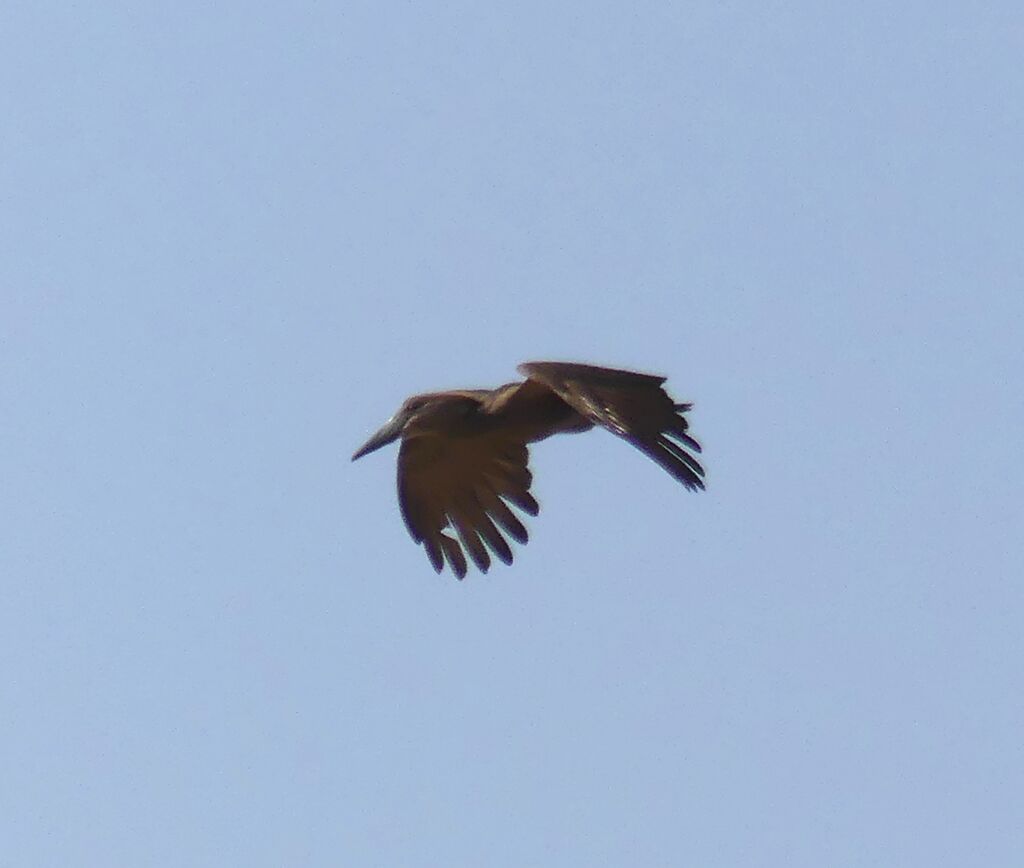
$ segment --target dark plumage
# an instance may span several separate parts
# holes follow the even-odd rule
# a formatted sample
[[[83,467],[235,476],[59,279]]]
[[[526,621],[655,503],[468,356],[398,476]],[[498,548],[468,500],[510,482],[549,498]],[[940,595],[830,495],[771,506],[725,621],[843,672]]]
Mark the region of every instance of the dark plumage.
[[[413,540],[422,543],[435,570],[441,573],[445,560],[460,580],[467,572],[466,552],[483,573],[491,564],[490,552],[509,565],[514,556],[505,536],[526,544],[528,532],[509,504],[533,516],[540,507],[530,492],[527,445],[555,434],[586,431],[598,424],[640,449],[690,490],[704,489],[704,470],[693,454],[702,450],[690,435],[684,414],[692,405],[674,402],[663,389],[664,377],[571,363],[531,362],[517,368],[528,379],[489,390],[457,390],[419,395],[407,399],[392,419],[352,456],[354,460],[401,437],[398,465],[398,494],[402,513]],[[456,536],[442,532],[450,527]]]

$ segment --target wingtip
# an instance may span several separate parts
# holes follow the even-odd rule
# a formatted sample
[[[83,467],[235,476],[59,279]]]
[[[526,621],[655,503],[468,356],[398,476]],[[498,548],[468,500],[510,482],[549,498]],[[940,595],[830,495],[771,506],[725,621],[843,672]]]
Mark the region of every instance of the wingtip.
[[[457,541],[444,534],[439,534],[439,540],[444,552],[444,556],[456,577],[461,580],[466,577],[468,566],[465,558]]]

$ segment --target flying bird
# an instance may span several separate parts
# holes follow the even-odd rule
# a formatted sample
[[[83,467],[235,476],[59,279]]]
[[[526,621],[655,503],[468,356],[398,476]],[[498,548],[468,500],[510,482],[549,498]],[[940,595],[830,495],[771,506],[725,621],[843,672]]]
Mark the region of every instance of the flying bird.
[[[489,551],[509,565],[514,555],[503,533],[525,545],[528,532],[509,504],[534,517],[540,508],[530,491],[532,475],[528,467],[528,445],[558,433],[583,432],[598,425],[618,435],[649,456],[689,490],[704,489],[704,470],[693,454],[702,451],[699,443],[689,435],[685,414],[693,405],[675,402],[662,388],[665,377],[574,363],[532,362],[517,366],[526,379],[489,390],[455,390],[408,397],[396,414],[351,457],[353,461],[401,438],[398,460],[398,497],[403,518],[414,541],[423,545],[434,570],[440,574],[446,561],[459,580],[467,573],[466,552],[483,573],[492,565]]]

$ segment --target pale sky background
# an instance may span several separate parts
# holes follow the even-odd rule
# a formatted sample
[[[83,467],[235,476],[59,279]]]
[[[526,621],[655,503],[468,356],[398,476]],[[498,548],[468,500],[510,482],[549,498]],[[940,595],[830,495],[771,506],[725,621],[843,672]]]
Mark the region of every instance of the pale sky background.
[[[1019,3],[196,3],[32,2],[3,3],[0,28],[0,866],[1016,866],[1024,864],[1024,470],[1024,7]],[[439,578],[405,532],[394,495],[395,449],[350,464],[350,453],[412,393],[509,382],[521,360],[574,359],[665,374],[705,447],[709,491],[690,495],[640,454],[603,431],[555,439],[531,450],[541,512],[511,568]]]

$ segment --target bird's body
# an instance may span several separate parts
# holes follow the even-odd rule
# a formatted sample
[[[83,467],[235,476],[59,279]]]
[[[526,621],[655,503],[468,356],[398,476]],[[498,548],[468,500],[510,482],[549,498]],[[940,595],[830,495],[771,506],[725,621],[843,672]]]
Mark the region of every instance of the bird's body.
[[[489,390],[457,390],[419,395],[406,399],[398,413],[353,456],[354,460],[401,437],[398,472],[398,489],[401,511],[414,541],[422,543],[435,570],[441,572],[445,560],[460,579],[465,576],[467,564],[463,548],[484,573],[491,563],[488,549],[506,563],[512,563],[512,552],[501,531],[523,544],[528,540],[526,529],[507,504],[535,516],[540,508],[530,492],[527,445],[557,433],[582,432],[599,425],[628,440],[690,489],[702,489],[704,470],[690,452],[700,452],[700,445],[687,433],[685,414],[690,404],[677,404],[662,390],[663,377],[571,363],[537,362],[518,366],[528,379]],[[455,531],[457,539],[442,532],[447,527]]]

